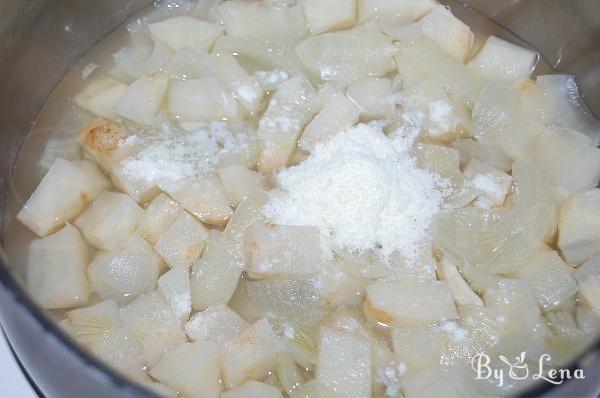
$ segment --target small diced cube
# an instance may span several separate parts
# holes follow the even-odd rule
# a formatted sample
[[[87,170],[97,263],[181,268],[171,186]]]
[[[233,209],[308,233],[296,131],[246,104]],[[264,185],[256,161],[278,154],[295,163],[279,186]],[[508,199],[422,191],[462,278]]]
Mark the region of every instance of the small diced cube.
[[[169,76],[165,73],[159,73],[152,76],[143,76],[129,85],[123,98],[116,109],[120,116],[139,124],[146,125],[151,125],[155,122],[155,118],[162,106],[163,102],[169,83]]]
[[[486,41],[483,47],[469,63],[468,66],[484,78],[488,80],[494,80],[508,82],[529,78],[538,60],[539,56],[536,52],[504,40],[494,36],[490,36]]]
[[[208,235],[206,228],[197,220],[187,212],[183,212],[165,232],[156,244],[155,249],[171,268],[182,267],[188,267],[195,259],[199,257],[204,249]]]
[[[259,190],[264,189],[264,177],[259,173],[240,165],[232,165],[220,169],[218,173],[222,184],[228,197],[230,204],[237,207],[251,193]]]
[[[226,91],[216,78],[212,77],[206,77],[204,78],[172,82],[169,89],[168,98],[168,110],[181,121],[194,122],[205,122],[222,119],[222,118],[235,119],[238,115],[238,106],[236,101],[230,93]]]
[[[462,62],[465,62],[470,53],[474,40],[474,36],[469,27],[469,26],[454,16],[446,6],[442,5],[437,5],[424,17],[419,21],[422,25],[423,35],[436,43],[446,52]]]
[[[86,161],[71,162],[58,157],[36,189],[17,215],[17,219],[41,237],[45,236],[59,229],[67,222],[78,216],[98,195],[103,190],[111,186],[108,180],[93,163]]]
[[[260,380],[266,377],[269,371],[275,367],[277,361],[278,355],[282,348],[282,343],[279,336],[275,334],[273,326],[267,318],[265,318],[255,323],[238,335],[226,341],[221,347],[221,363],[225,385],[228,389],[236,387],[248,380]]]
[[[192,341],[203,340],[209,340],[220,343],[237,335],[249,326],[247,322],[243,319],[234,311],[224,304],[216,304],[209,307],[205,310],[197,313],[185,324],[185,330],[187,335]]]
[[[395,92],[391,79],[372,77],[367,77],[350,83],[347,89],[347,96],[359,106],[361,115],[371,119],[377,119],[389,117],[394,110],[394,105],[390,100]]]
[[[116,108],[124,96],[127,89],[127,85],[109,77],[105,76],[100,76],[94,80],[79,93],[75,96],[74,100],[76,104],[97,116],[116,121],[119,117]]]
[[[151,201],[144,211],[144,215],[140,221],[140,228],[151,242],[156,243],[162,235],[178,217],[182,211],[180,205],[165,194],[161,193]]]
[[[355,22],[357,15],[356,6],[357,0],[331,0],[324,2],[320,0],[306,0],[303,4],[309,30],[312,34],[316,34],[328,31],[351,27]]]
[[[137,203],[125,194],[105,191],[92,204],[89,208],[76,219],[74,224],[80,229],[88,242],[96,248],[113,252],[118,252],[123,248],[128,238],[132,236],[134,230],[137,226],[143,214],[143,209],[138,206]]]
[[[173,313],[180,323],[183,324],[188,321],[192,308],[192,303],[189,271],[187,267],[178,267],[172,269],[161,276],[158,280],[158,284],[157,291],[171,308]]]
[[[148,25],[148,30],[153,40],[164,42],[175,52],[187,47],[197,51],[210,51],[216,41],[223,33],[224,28],[216,24],[199,19],[185,16],[179,16],[152,23]]]
[[[477,159],[471,159],[464,170],[465,177],[470,180],[472,185],[479,193],[479,199],[492,206],[498,207],[503,205],[512,185],[512,177],[506,173],[491,166]]]
[[[285,274],[289,275],[308,274],[317,272],[320,268],[321,250],[320,233],[318,227],[302,226],[286,226],[271,224],[255,223],[246,231],[245,243],[248,275],[253,278],[260,279],[271,276]]]
[[[220,82],[247,111],[254,113],[260,110],[264,93],[262,88],[257,79],[253,76],[249,76],[247,72],[242,68],[234,56],[227,54],[221,54],[213,57],[215,75]]]
[[[210,232],[207,244],[202,256],[193,263],[190,279],[192,296],[193,308],[197,310],[203,310],[214,304],[224,304],[228,303],[236,289],[242,272],[244,267],[243,259],[237,245],[225,234],[218,231],[214,230]]]
[[[580,264],[600,252],[600,189],[592,189],[587,191],[574,194],[566,201],[560,212],[558,245],[566,262],[575,265]]]
[[[141,205],[147,203],[160,193],[160,190],[155,182],[140,178],[129,173],[126,170],[122,165],[117,165],[112,170],[111,179],[116,188],[125,193]]]
[[[90,255],[88,246],[78,230],[74,227],[68,224],[64,228],[54,234],[32,242],[27,256],[27,290],[38,304],[44,308],[51,309],[68,308],[85,305],[89,299],[90,295],[86,273],[86,269]]]
[[[173,189],[170,187],[165,187],[167,193],[185,209],[196,216],[203,222],[211,225],[220,226],[224,225],[229,219],[233,212],[229,204],[229,200],[221,182],[217,176],[198,178],[185,184],[185,186]]]

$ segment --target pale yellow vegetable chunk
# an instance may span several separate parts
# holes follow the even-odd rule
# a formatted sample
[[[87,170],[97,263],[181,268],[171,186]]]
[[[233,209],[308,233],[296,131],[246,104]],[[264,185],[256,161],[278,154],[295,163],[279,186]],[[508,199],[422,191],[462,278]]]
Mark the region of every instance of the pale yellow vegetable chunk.
[[[189,269],[186,267],[178,267],[172,269],[161,276],[158,280],[158,285],[157,290],[160,295],[171,308],[174,315],[181,325],[188,321],[192,310],[192,304]]]
[[[357,16],[357,0],[330,0],[325,2],[318,0],[306,0],[303,4],[308,27],[311,34],[316,34],[329,31],[351,27],[355,23]]]
[[[447,282],[404,280],[406,281],[376,282],[367,286],[364,307],[365,313],[373,322],[388,325],[424,324],[423,325],[436,323],[446,318],[458,316],[454,302],[452,292]]]
[[[85,153],[99,165],[104,170],[109,173],[124,159],[137,153],[140,148],[140,142],[124,124],[116,123],[102,119],[95,119],[81,128],[79,135],[79,142]]]
[[[592,189],[572,195],[565,203],[560,211],[558,245],[566,261],[570,264],[580,264],[600,252],[600,189]]]
[[[216,304],[209,307],[205,310],[197,313],[185,324],[184,328],[187,335],[192,341],[201,340],[209,340],[220,343],[239,334],[250,325],[234,311],[224,304]]]
[[[180,392],[187,398],[217,398],[221,395],[222,387],[220,382],[219,359],[218,345],[209,341],[199,341],[192,343],[186,343],[178,346],[167,352],[150,371],[150,375],[157,380]]]
[[[320,265],[320,233],[318,227],[277,225],[271,224],[255,223],[246,231],[245,244],[247,273],[256,280],[278,275],[304,275],[318,272]]]
[[[220,82],[231,94],[248,112],[255,113],[261,108],[264,92],[258,81],[255,77],[249,75],[240,65],[234,56],[227,54],[221,54],[213,57],[214,71],[215,75]]]
[[[86,268],[90,255],[88,246],[77,229],[68,223],[64,228],[54,234],[32,242],[27,255],[27,290],[34,300],[43,308],[50,309],[68,308],[85,305],[89,299],[90,293],[86,273]]]
[[[594,275],[587,278],[579,287],[581,295],[585,301],[589,306],[596,314],[596,315],[600,316],[600,275]]]
[[[153,40],[165,42],[172,50],[176,52],[186,47],[199,51],[210,51],[215,42],[223,33],[223,28],[216,24],[195,18],[184,16],[180,16],[166,19],[155,23],[148,24],[148,30]]]
[[[301,6],[288,7],[270,7],[259,1],[232,0],[222,3],[218,8],[217,13],[223,21],[228,35],[263,42],[270,45],[281,46],[296,43],[306,34],[306,23]]]
[[[486,41],[484,45],[474,58],[468,63],[468,67],[487,80],[492,80],[508,82],[529,78],[539,58],[538,53],[534,51],[506,41],[494,36],[490,36]]]
[[[453,15],[447,7],[442,5],[437,5],[424,17],[418,22],[422,24],[423,35],[433,41],[445,51],[452,56],[462,62],[465,62],[470,53],[474,40],[474,36],[469,26],[464,23]]]
[[[108,180],[93,163],[86,161],[68,161],[61,158],[57,158],[38,186],[24,205],[17,215],[17,219],[38,235],[42,237],[54,232],[79,215],[98,195],[103,190],[111,186]]]
[[[190,265],[195,259],[199,257],[204,249],[208,236],[208,232],[201,222],[197,220],[187,212],[183,212],[164,233],[154,247],[156,251],[166,262],[171,268],[186,267]]]
[[[283,398],[283,396],[278,388],[271,385],[254,381],[249,381],[238,387],[224,392],[221,396],[221,398]]]
[[[129,85],[121,101],[116,109],[120,116],[139,124],[146,125],[151,125],[155,122],[155,118],[162,106],[163,102],[169,83],[169,76],[165,73],[159,73],[152,76],[143,76]]]
[[[165,191],[185,209],[196,216],[203,222],[211,225],[222,226],[228,221],[233,212],[229,204],[229,200],[221,182],[217,176],[212,176],[208,177],[200,177],[193,180],[187,181],[185,185],[173,187],[169,185],[164,187]]]
[[[357,0],[358,8],[359,23],[377,19],[395,18],[403,21],[412,22],[422,17],[434,7],[438,4],[435,0]]]
[[[237,207],[241,202],[254,192],[264,189],[264,177],[259,173],[249,169],[241,165],[231,165],[220,169],[218,172],[219,177],[227,195],[230,204]]]
[[[525,267],[518,271],[515,276],[528,282],[536,299],[540,306],[546,310],[552,309],[558,307],[575,294],[577,290],[577,283],[573,276],[573,269],[564,262],[557,252],[546,247],[535,255],[526,263]]]
[[[354,318],[337,320],[333,325],[322,328],[319,349],[319,357],[316,372],[316,379],[324,386],[342,397],[353,398],[369,398],[371,394],[371,342],[368,336]]]
[[[142,205],[147,203],[160,193],[160,190],[155,182],[146,180],[132,175],[124,171],[124,168],[119,164],[112,168],[111,179],[116,188],[125,193],[141,205]]]
[[[478,193],[480,205],[490,205],[494,207],[498,207],[503,205],[512,185],[512,177],[506,173],[476,159],[471,159],[465,168],[463,173]]]
[[[441,280],[447,281],[449,287],[452,292],[456,305],[460,307],[470,306],[477,307],[483,307],[483,301],[471,288],[461,275],[456,267],[457,266],[444,257],[438,265],[438,274]]]
[[[394,105],[391,100],[395,90],[390,79],[371,77],[367,77],[356,81],[349,84],[346,93],[348,97],[358,105],[362,116],[371,119],[377,119],[389,117],[394,110]]]
[[[335,94],[324,106],[323,108],[307,126],[304,131],[300,139],[300,146],[307,151],[312,151],[317,144],[325,142],[337,133],[350,128],[359,121],[360,112],[356,105],[347,97],[342,94]]]
[[[74,102],[81,107],[97,116],[116,121],[119,117],[116,108],[124,96],[127,90],[127,85],[109,77],[105,76],[99,76],[88,85],[78,94],[74,98]]]
[[[267,173],[280,169],[288,165],[297,147],[297,141],[303,129],[313,115],[309,107],[315,95],[312,85],[300,77],[295,77],[281,84],[271,100],[266,111],[259,123],[258,137],[263,141],[264,146],[259,156],[259,171]]]
[[[66,312],[66,316],[70,326],[73,330],[76,338],[86,344],[98,339],[102,339],[105,333],[115,330],[122,326],[122,322],[117,303],[113,300],[107,300],[91,306]]]
[[[145,208],[143,217],[140,221],[139,225],[144,234],[152,243],[156,243],[162,235],[178,217],[182,211],[180,205],[165,194],[161,193],[150,202],[150,204]]]
[[[239,386],[248,380],[261,380],[267,377],[268,372],[274,368],[276,364],[278,355],[282,348],[282,343],[279,337],[275,333],[272,325],[268,319],[264,318],[251,326],[238,335],[226,341],[221,347],[221,363],[225,387],[229,389]]]
[[[171,82],[168,94],[168,108],[169,112],[177,117],[182,121],[192,121],[205,122],[222,119],[235,119],[238,115],[238,106],[236,101],[230,93],[226,91],[216,78],[212,77],[205,77],[205,78]]]
[[[105,191],[95,200],[89,208],[85,211],[75,220],[74,225],[80,229],[87,241],[93,246],[99,249],[113,252],[117,252],[123,249],[128,238],[132,236],[134,230],[137,226],[143,214],[143,209],[139,207],[137,203],[128,196],[124,194]]]

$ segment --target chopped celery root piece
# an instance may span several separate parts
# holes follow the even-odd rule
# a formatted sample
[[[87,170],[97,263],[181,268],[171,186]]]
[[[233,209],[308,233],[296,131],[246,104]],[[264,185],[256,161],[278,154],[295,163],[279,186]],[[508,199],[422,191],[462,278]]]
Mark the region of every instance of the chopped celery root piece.
[[[318,0],[306,0],[303,5],[309,31],[314,34],[351,27],[355,22],[357,16],[356,5],[358,0],[332,0],[325,2]]]
[[[198,122],[223,119],[237,119],[239,111],[237,101],[230,93],[226,91],[216,78],[212,77],[205,77],[203,78],[181,81],[175,81],[171,83],[168,93],[168,111],[177,118],[182,121]]]
[[[419,281],[405,280],[407,281],[377,282],[367,286],[364,307],[365,313],[372,322],[383,325],[429,325],[447,318],[457,317],[457,313],[452,292],[447,282],[435,281]]]
[[[270,370],[275,367],[279,353],[282,347],[282,342],[276,334],[270,321],[266,317],[250,326],[241,333],[225,341],[221,346],[222,375],[226,389],[230,389],[241,385],[248,380],[261,380],[265,378]]]
[[[466,60],[470,53],[474,40],[474,36],[469,27],[453,15],[447,7],[442,5],[437,5],[424,17],[419,22],[422,27],[423,35],[433,41],[446,52],[463,63]]]
[[[184,48],[188,47],[198,51],[209,51],[212,47],[217,39],[222,35],[223,29],[221,26],[198,19],[185,16],[180,16],[149,24],[148,30],[153,40],[165,42],[173,51],[178,51]]]
[[[570,264],[580,264],[600,252],[600,190],[595,188],[589,190],[574,194],[565,202],[560,211],[558,242],[558,246],[564,258]]]
[[[378,19],[382,19],[390,17],[395,17],[403,21],[414,21],[421,18],[437,5],[436,0],[358,0],[358,17],[359,23]]]
[[[219,368],[219,352],[218,347],[214,342],[206,341],[198,341],[200,342],[186,343],[178,346],[164,354],[157,364],[150,369],[150,374],[153,378],[182,393],[185,397],[200,398],[218,398],[222,390]]]
[[[137,79],[144,76],[153,75],[161,71],[171,62],[171,58],[173,54],[169,47],[161,41],[156,41],[153,46],[141,46],[123,47],[112,56],[118,71],[130,79]]]
[[[182,267],[188,267],[195,259],[199,257],[204,249],[208,235],[206,228],[197,220],[187,212],[183,212],[177,218],[158,240],[154,247],[156,251],[165,261],[171,268]]]
[[[368,77],[354,81],[347,86],[346,95],[358,106],[361,116],[370,119],[376,119],[389,117],[394,110],[394,106],[390,100],[395,92],[393,85],[391,80],[385,78]]]
[[[161,296],[170,308],[180,324],[187,322],[190,316],[192,309],[192,303],[189,271],[187,267],[178,267],[168,271],[158,279],[158,283],[157,290]]]
[[[87,155],[96,162],[104,171],[111,172],[118,163],[124,159],[135,154],[139,148],[139,143],[125,125],[112,122],[102,119],[96,119],[87,124],[80,130],[79,139],[82,147]]]
[[[90,291],[86,273],[86,267],[90,256],[90,252],[87,244],[77,229],[68,223],[64,228],[54,234],[32,242],[27,255],[27,290],[37,304],[47,309],[70,308],[85,305],[90,297]]]
[[[443,258],[438,266],[438,274],[441,280],[446,281],[453,295],[455,303],[460,307],[470,306],[477,307],[483,307],[483,302],[479,296],[473,291],[469,285],[463,278],[455,265],[445,258]]]
[[[165,194],[161,193],[151,201],[149,205],[144,210],[144,214],[140,221],[139,226],[143,233],[151,243],[157,243],[160,238],[163,234],[179,216],[182,211],[180,205]]]
[[[283,398],[283,396],[278,388],[271,385],[255,381],[248,381],[238,387],[225,391],[221,396],[221,398]]]
[[[137,203],[128,196],[124,194],[105,191],[75,220],[74,225],[81,230],[82,234],[90,244],[98,249],[104,250],[112,252],[117,252],[123,249],[128,238],[132,236],[143,214],[143,209],[140,208]]]
[[[237,206],[252,193],[264,189],[264,177],[259,173],[240,165],[231,165],[222,168],[218,171],[219,177],[231,205]]]
[[[193,262],[190,279],[193,308],[197,310],[204,310],[213,305],[220,304],[227,304],[231,298],[237,286],[244,267],[244,263],[240,253],[232,240],[226,234],[214,230],[209,233],[206,247],[201,257]]]
[[[600,316],[600,275],[594,275],[587,278],[579,287],[581,295],[584,301],[596,314],[596,315]]]
[[[465,177],[469,180],[473,187],[478,193],[479,204],[488,204],[494,207],[498,207],[503,205],[508,194],[512,186],[512,177],[506,173],[476,159],[471,159],[463,171]]]
[[[257,112],[261,106],[264,92],[257,79],[248,75],[248,73],[241,67],[236,58],[228,54],[222,54],[213,57],[213,61],[215,73],[220,82],[243,107],[249,112]]]
[[[210,306],[205,310],[197,313],[185,324],[184,328],[187,335],[192,341],[203,340],[209,340],[220,343],[237,335],[250,325],[234,311],[225,304],[216,304]]]
[[[505,82],[509,82],[529,78],[535,67],[538,61],[539,57],[538,53],[534,51],[506,41],[494,36],[490,36],[474,58],[467,64],[471,69],[487,80],[491,80]]]
[[[160,73],[153,76],[143,76],[129,85],[124,95],[116,109],[120,116],[139,124],[146,125],[151,125],[162,106],[163,99],[167,91],[169,80],[169,76],[164,73]]]
[[[126,93],[127,89],[127,85],[109,77],[105,76],[100,76],[94,80],[79,93],[75,96],[74,101],[77,105],[99,117],[106,118],[110,120],[116,120],[120,118],[116,109]]]
[[[110,182],[100,171],[97,166],[88,161],[69,161],[58,157],[17,215],[17,219],[38,235],[42,237],[58,230],[67,222],[71,221],[81,213],[102,191],[110,186]]]

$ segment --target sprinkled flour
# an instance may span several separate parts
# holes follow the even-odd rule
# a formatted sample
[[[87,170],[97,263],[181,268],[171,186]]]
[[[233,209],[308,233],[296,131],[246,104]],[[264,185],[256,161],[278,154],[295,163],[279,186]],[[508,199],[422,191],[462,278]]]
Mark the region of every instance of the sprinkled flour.
[[[417,259],[419,250],[431,241],[430,226],[433,216],[441,209],[443,198],[449,193],[440,191],[437,187],[446,185],[440,177],[417,167],[415,160],[409,153],[415,135],[399,131],[389,137],[384,134],[382,123],[361,124],[344,132],[339,133],[326,143],[318,145],[312,153],[303,163],[280,172],[276,178],[279,187],[272,191],[268,202],[264,209],[265,215],[278,224],[319,226],[335,247],[363,252],[374,250],[384,259],[397,250],[409,261]]]

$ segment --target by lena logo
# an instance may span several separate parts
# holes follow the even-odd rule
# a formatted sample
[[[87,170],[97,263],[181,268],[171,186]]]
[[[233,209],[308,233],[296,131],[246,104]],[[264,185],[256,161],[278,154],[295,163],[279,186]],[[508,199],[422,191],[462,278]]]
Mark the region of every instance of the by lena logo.
[[[533,380],[543,380],[549,383],[557,385],[562,384],[565,380],[576,379],[586,379],[582,369],[577,369],[573,371],[569,369],[556,369],[548,366],[552,359],[549,354],[543,354],[538,358],[537,365],[531,362],[526,362],[526,352],[523,352],[512,361],[503,355],[498,356],[499,362],[495,363],[498,367],[492,367],[490,356],[482,352],[474,356],[471,363],[472,369],[475,371],[475,380],[494,380],[500,387],[504,386],[507,379],[516,380],[524,380],[530,378]],[[530,364],[535,366],[530,370]]]

